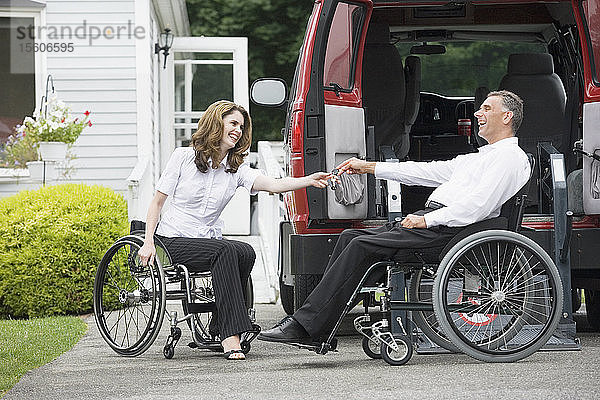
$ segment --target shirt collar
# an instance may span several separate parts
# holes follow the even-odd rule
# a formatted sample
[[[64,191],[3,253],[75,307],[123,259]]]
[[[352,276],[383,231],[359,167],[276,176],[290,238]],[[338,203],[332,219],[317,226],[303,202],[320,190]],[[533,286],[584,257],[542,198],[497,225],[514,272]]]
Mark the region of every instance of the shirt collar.
[[[220,165],[221,165],[225,168],[227,168],[228,164],[228,156],[221,160]],[[208,163],[211,168],[212,168],[213,164],[213,162],[212,158],[209,158]]]
[[[502,139],[492,144],[488,144],[481,147],[479,149],[480,152],[484,152],[489,151],[496,148],[514,145],[518,145],[518,138],[514,136]]]

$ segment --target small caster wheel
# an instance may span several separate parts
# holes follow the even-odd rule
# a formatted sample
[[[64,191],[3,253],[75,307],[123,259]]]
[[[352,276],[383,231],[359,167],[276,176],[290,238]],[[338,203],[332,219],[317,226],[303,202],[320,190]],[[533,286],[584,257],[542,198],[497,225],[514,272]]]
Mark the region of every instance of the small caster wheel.
[[[394,337],[394,339],[399,348],[396,352],[383,341],[380,348],[381,356],[388,364],[395,366],[400,366],[405,364],[412,358],[413,350],[412,341],[406,336],[403,335],[401,336]]]
[[[163,353],[165,358],[168,359],[172,359],[174,355],[174,347],[169,345],[166,345],[163,349]]]
[[[178,341],[181,337],[182,333],[181,329],[179,327],[175,327],[171,329],[171,336],[172,336],[174,341]]]
[[[381,351],[381,347],[380,343],[377,342],[366,337],[362,337],[362,347],[365,354],[369,357],[373,359],[381,359],[382,357]]]
[[[246,341],[242,342],[241,343],[241,350],[244,354],[248,354],[249,353],[251,348],[251,344],[248,342],[244,342]]]

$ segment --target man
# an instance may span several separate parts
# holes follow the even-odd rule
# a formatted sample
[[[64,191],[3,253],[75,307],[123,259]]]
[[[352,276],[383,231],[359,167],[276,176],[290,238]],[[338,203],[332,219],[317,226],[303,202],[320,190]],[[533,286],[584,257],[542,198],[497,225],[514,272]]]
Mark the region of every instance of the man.
[[[490,93],[474,116],[478,119],[479,133],[489,144],[479,148],[478,152],[459,156],[448,161],[387,163],[371,162],[352,158],[345,161],[337,168],[342,172],[353,174],[373,173],[379,178],[399,181],[404,184],[436,187],[426,203],[424,209],[408,215],[400,222],[389,223],[379,228],[346,230],[340,236],[321,281],[294,315],[283,320],[273,328],[262,332],[258,338],[267,341],[287,343],[307,343],[318,341],[329,333],[357,285],[370,265],[374,262],[392,257],[400,249],[411,249],[444,246],[464,226],[486,219],[498,216],[502,205],[515,194],[528,181],[531,169],[527,156],[519,147],[515,135],[523,118],[523,102],[516,94],[506,91],[498,91]]]

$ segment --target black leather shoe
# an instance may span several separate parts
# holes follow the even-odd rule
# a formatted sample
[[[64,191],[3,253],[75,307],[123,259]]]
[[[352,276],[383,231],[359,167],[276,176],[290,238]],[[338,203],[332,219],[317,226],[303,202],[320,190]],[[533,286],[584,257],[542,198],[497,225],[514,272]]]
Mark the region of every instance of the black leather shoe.
[[[292,316],[287,316],[271,329],[263,331],[259,334],[258,339],[265,341],[285,343],[297,343],[310,342],[311,340],[310,336],[301,324],[296,321]]]

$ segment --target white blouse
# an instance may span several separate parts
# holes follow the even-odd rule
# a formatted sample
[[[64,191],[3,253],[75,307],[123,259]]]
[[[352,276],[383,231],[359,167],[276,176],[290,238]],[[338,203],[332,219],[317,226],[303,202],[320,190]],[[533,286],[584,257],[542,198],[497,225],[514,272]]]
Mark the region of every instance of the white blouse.
[[[515,194],[529,179],[531,167],[527,156],[519,146],[517,137],[511,137],[480,147],[477,152],[458,156],[448,161],[390,163],[378,162],[375,169],[375,177],[399,181],[407,185],[416,185],[436,187],[429,199],[447,206],[424,215],[427,227],[442,225],[453,227],[465,226],[478,221],[499,216],[502,205]]]
[[[236,192],[237,187],[243,186],[253,194],[258,193],[252,190],[253,182],[263,172],[252,168],[246,163],[242,164],[236,173],[225,172],[227,164],[224,159],[217,169],[212,168],[212,160],[209,160],[209,166],[207,172],[203,173],[198,170],[194,162],[195,152],[192,147],[182,147],[176,149],[171,156],[161,176],[157,186],[157,190],[171,197],[170,205],[163,214],[156,233],[165,237],[222,238],[223,222],[220,218],[220,214]]]

